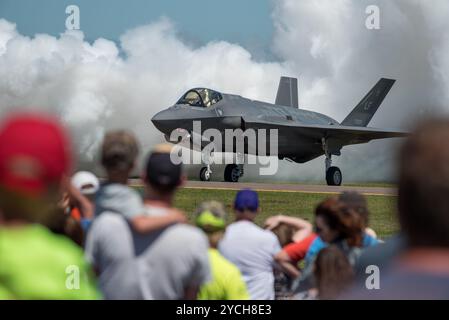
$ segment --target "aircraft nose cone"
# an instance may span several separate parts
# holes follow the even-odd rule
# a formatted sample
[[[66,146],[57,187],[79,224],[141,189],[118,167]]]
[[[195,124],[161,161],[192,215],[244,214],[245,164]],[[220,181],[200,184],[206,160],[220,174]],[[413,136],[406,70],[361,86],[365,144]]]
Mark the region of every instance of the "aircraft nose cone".
[[[172,114],[170,110],[163,110],[154,115],[151,120],[154,125],[157,129],[163,133],[167,133],[168,129],[169,131],[169,126],[173,119],[173,118]]]
[[[164,117],[164,114],[166,110],[162,110],[164,111],[161,111],[155,114],[151,119],[151,120],[153,123],[157,123],[164,120],[167,117]]]

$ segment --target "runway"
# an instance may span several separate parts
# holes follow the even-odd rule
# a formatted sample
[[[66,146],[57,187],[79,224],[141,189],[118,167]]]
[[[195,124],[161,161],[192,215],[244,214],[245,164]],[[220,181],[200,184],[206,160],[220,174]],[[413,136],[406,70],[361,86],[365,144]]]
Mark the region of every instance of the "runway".
[[[319,185],[297,184],[287,184],[265,183],[251,183],[247,182],[239,183],[211,181],[207,182],[197,181],[187,181],[183,187],[193,189],[204,189],[227,190],[239,190],[245,188],[250,188],[259,191],[282,192],[312,193],[331,194],[337,194],[346,191],[356,191],[365,195],[386,196],[396,196],[397,192],[396,188],[380,187],[348,186],[333,186]],[[138,186],[143,184],[138,180],[133,180],[132,185]]]

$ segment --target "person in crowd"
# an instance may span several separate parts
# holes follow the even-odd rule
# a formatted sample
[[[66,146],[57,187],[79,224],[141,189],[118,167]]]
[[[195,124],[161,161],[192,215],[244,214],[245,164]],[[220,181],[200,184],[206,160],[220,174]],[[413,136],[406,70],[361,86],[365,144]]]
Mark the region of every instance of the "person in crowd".
[[[280,229],[287,229],[291,230],[291,235],[286,239],[282,245],[283,247],[291,243],[295,243],[300,242],[303,240],[313,232],[313,225],[309,222],[301,218],[282,215],[278,215],[267,218],[265,222],[265,228],[269,230],[273,230],[280,225],[285,225]]]
[[[79,171],[72,176],[71,180],[71,184],[88,200],[92,207],[94,209],[95,200],[96,193],[98,192],[100,185],[99,179],[96,176],[96,175],[88,171]],[[94,210],[92,209],[92,213],[87,214],[79,210],[78,206],[74,203],[69,202],[70,216],[72,217],[82,225],[84,230],[87,230],[93,218],[94,214]]]
[[[137,141],[133,134],[124,130],[110,131],[105,135],[101,151],[101,163],[106,172],[107,177],[106,181],[100,188],[96,196],[95,209],[95,215],[98,216],[105,212],[113,212],[121,214],[126,218],[135,231],[142,233],[147,233],[157,230],[173,223],[182,222],[186,222],[186,218],[184,214],[178,210],[172,209],[169,214],[158,216],[150,216],[145,212],[142,199],[138,192],[128,186],[128,179],[135,167],[139,149]]]
[[[93,194],[89,192],[83,192],[80,187],[79,179],[75,180],[73,179],[63,178],[63,196],[60,205],[64,213],[54,217],[49,226],[51,230],[57,233],[66,235],[81,247],[84,247],[85,238],[85,234],[92,219],[94,214]],[[98,179],[94,176],[97,183]]]
[[[236,265],[242,273],[245,282],[251,299],[271,300],[275,298],[274,289],[274,281],[273,268],[275,265],[274,255],[281,249],[278,239],[271,231],[263,229],[253,222],[260,211],[258,195],[255,191],[249,189],[239,190],[235,198],[234,207],[236,221],[230,224],[227,228],[224,236],[219,245],[219,250],[224,257]]]
[[[153,217],[146,215],[143,200],[138,192],[128,186],[128,178],[136,164],[139,147],[135,136],[130,132],[123,130],[114,130],[106,133],[102,143],[100,159],[107,176],[106,180],[100,187],[96,194],[95,201],[95,217],[89,228],[86,238],[86,258],[92,263],[98,276],[100,288],[106,299],[138,299],[142,297],[141,292],[137,287],[138,278],[136,274],[135,253],[133,242],[133,232],[144,234],[150,234],[155,231],[177,222],[184,222],[187,218],[178,210],[172,210],[167,216]],[[116,290],[116,286],[121,286],[123,290]]]
[[[87,171],[79,171],[72,176],[71,181],[72,185],[77,189],[86,197],[93,203],[95,199],[95,196],[100,186],[100,182],[96,175],[91,172]]]
[[[299,276],[299,272],[297,272],[297,267],[291,264],[287,266],[284,265],[284,269],[281,268],[279,263],[279,266],[275,265],[274,270],[274,278],[275,296],[275,300],[280,300],[289,299],[292,294],[291,287],[293,283],[293,279],[298,276]],[[275,225],[277,226],[271,228],[271,230],[277,237],[282,248],[283,247],[293,242],[293,238],[295,233],[295,228],[292,226],[281,222]],[[284,272],[285,269],[293,269],[294,275]],[[270,218],[266,219],[270,221]],[[286,263],[283,260],[282,263]],[[267,227],[267,221],[266,224]]]
[[[82,225],[80,220],[71,215],[70,212],[73,207],[79,208],[77,212],[81,215],[86,216],[93,216],[94,208],[93,204],[73,185],[67,177],[63,177],[62,187],[63,195],[61,200],[58,204],[61,210],[60,214],[56,215],[48,224],[49,229],[55,233],[65,235],[81,247],[84,248],[85,230]]]
[[[314,232],[303,232],[302,236],[302,240],[286,245],[275,257],[276,261],[280,264],[291,264],[296,265],[304,259],[310,260],[317,255],[319,251],[328,245]],[[365,197],[357,192],[343,192],[337,198],[342,202],[349,208],[350,208],[361,217],[364,229],[363,240],[362,244],[364,248],[375,246],[379,243],[375,231],[368,227],[369,219],[369,211]],[[303,229],[308,231],[311,229],[309,228]]]
[[[196,299],[201,286],[211,280],[211,274],[208,254],[209,242],[204,233],[196,227],[178,223],[162,230],[149,239],[143,239],[143,246],[139,246],[145,250],[140,261],[139,270],[141,270],[144,299]],[[167,144],[157,145],[147,160],[144,176],[145,188],[145,214],[151,217],[162,217],[170,215],[174,209],[173,204],[176,191],[185,181],[185,177],[182,172],[182,164],[172,163],[170,154],[172,147]]]
[[[53,233],[48,227],[54,219],[64,214],[58,204],[62,194],[64,177],[70,174],[72,162],[71,147],[69,137],[58,121],[49,116],[32,113],[11,114],[0,125],[0,299],[96,299],[101,297],[97,290],[92,270],[84,259],[82,250],[67,237]]]
[[[332,244],[340,248],[347,257],[351,265],[354,266],[362,251],[363,244],[364,228],[363,218],[352,208],[348,206],[336,197],[332,197],[325,200],[316,207],[315,214],[315,231],[319,236],[327,245]],[[318,252],[307,260],[306,256],[306,264],[298,283],[295,287],[295,292],[299,292],[306,291],[315,286],[315,281],[313,274],[314,263]]]
[[[196,299],[200,286],[210,280],[210,271],[207,253],[208,243],[206,236],[198,228],[182,223],[174,223],[170,218],[174,211],[173,202],[176,189],[183,183],[182,166],[171,162],[170,155],[165,146],[158,146],[150,155],[146,164],[143,179],[145,183],[145,200],[142,213],[150,221],[172,221],[149,232],[142,233],[136,230],[126,215],[104,211],[94,221],[89,231],[86,246],[86,254],[100,272],[100,287],[107,299]]]
[[[369,227],[369,221],[370,213],[368,207],[367,201],[365,196],[356,191],[344,191],[338,196],[339,200],[343,202],[347,206],[355,210],[360,216],[364,225],[364,233],[363,242],[365,247],[369,247],[378,244],[377,235],[373,229]]]
[[[209,201],[201,204],[195,214],[195,224],[207,234],[209,241],[209,260],[212,276],[212,280],[201,287],[198,297],[201,300],[246,300],[250,298],[247,290],[246,285],[238,268],[222,256],[217,249],[219,242],[224,234],[226,226],[226,219],[227,215],[224,206],[220,202],[214,201]]]
[[[449,150],[446,146],[449,138],[449,121],[446,117],[439,119],[427,120],[417,126],[401,148],[399,159],[398,214],[403,242],[401,249],[396,251],[393,261],[386,267],[382,268],[383,259],[373,265],[378,267],[377,273],[368,274],[365,282],[371,290],[364,289],[346,297],[364,299],[447,299],[449,295],[449,179]]]
[[[272,231],[276,236],[281,246],[282,247],[289,244],[293,242],[292,238],[293,238],[295,231],[292,226],[282,223],[278,223],[275,227],[269,228],[270,227],[265,227],[265,229]]]
[[[287,239],[290,241],[286,241],[278,235],[282,248],[275,256],[275,261],[282,266],[284,270],[287,270],[287,276],[291,279],[297,278],[300,274],[299,270],[297,266],[299,259],[296,260],[291,258],[288,252],[285,248],[291,248],[294,244],[307,242],[313,232],[313,228],[312,224],[305,220],[300,218],[281,215],[277,215],[269,218],[265,221],[266,228],[275,232],[277,227],[281,227],[281,230],[287,228],[292,232],[291,236]],[[293,251],[297,251],[297,246],[295,246]],[[316,237],[315,235],[311,241],[313,241]]]
[[[376,266],[380,270],[387,270],[395,260],[395,259],[406,247],[406,240],[403,234],[399,233],[385,240],[378,245],[366,248],[357,259],[354,267],[356,280],[356,284],[362,289],[366,289],[366,282],[367,278],[370,274],[370,270],[372,270],[372,266]]]
[[[362,231],[362,247],[365,248],[374,246],[378,244],[379,242],[375,236],[376,236],[375,232],[370,228],[368,228],[368,221],[369,213],[366,201],[364,197],[360,194],[356,192],[344,192],[338,196],[338,201],[345,207],[353,213],[358,216],[357,220],[361,223]],[[328,242],[318,235],[318,236],[310,245],[308,249],[305,257],[306,263],[313,259],[319,252],[321,250],[327,246]],[[355,260],[350,262],[354,265],[357,261]]]
[[[311,298],[315,295],[315,298],[322,300],[332,300],[337,299],[350,288],[354,280],[354,271],[347,257],[337,246],[332,245],[325,248],[319,252],[315,261],[314,270],[314,276],[316,280],[316,288],[312,290]]]

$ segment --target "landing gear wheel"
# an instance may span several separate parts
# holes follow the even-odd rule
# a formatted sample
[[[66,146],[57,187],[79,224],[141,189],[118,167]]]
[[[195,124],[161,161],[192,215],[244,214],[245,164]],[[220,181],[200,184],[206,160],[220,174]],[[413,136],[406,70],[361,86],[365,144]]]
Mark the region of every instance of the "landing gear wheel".
[[[224,178],[226,182],[238,182],[238,181],[240,177],[241,176],[239,167],[237,165],[233,164],[228,164],[225,168],[224,174]]]
[[[200,180],[203,181],[210,181],[211,176],[211,172],[210,171],[207,167],[203,167],[202,169],[201,167],[200,174]]]
[[[326,175],[326,180],[328,185],[331,186],[340,186],[342,182],[342,175],[341,170],[337,167],[331,167],[327,170]]]

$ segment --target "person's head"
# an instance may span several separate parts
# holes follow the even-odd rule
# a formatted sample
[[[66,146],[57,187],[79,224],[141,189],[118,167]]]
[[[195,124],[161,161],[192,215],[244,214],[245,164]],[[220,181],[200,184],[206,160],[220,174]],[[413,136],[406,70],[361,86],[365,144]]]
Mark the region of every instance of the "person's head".
[[[363,195],[355,191],[345,191],[338,196],[338,199],[345,204],[348,208],[352,209],[361,216],[363,224],[364,224],[364,228],[368,227],[369,221],[369,212],[366,199]]]
[[[447,144],[449,140],[449,119],[435,119],[421,123],[406,141],[401,150],[399,160],[399,180],[398,195],[399,217],[401,228],[407,238],[409,245],[413,247],[434,247],[449,248],[449,148]]]
[[[215,201],[208,201],[202,203],[197,209],[195,213],[195,224],[207,234],[209,241],[211,247],[216,248],[219,242],[223,236],[226,226],[227,215],[224,207],[222,203]]]
[[[324,242],[331,243],[336,241],[345,240],[351,246],[356,246],[360,247],[362,245],[363,225],[360,215],[346,205],[335,197],[332,197],[325,200],[318,205],[315,211],[315,230]]]
[[[293,242],[293,236],[295,232],[295,229],[291,226],[284,223],[279,223],[276,227],[271,230],[277,237],[281,246],[282,247],[283,247]]]
[[[71,144],[67,134],[57,120],[51,117],[32,113],[11,115],[0,124],[0,206],[2,213],[2,220],[7,221],[38,222],[46,224],[57,211],[57,205],[60,198],[63,178],[70,173],[72,163]]]
[[[119,130],[115,131],[111,131],[105,134],[101,150],[101,163],[105,170],[110,180],[115,180],[116,179],[123,180],[123,177],[127,178],[135,166],[136,159],[139,151],[138,143],[133,133],[123,130]]]
[[[143,179],[147,187],[148,196],[156,200],[171,199],[177,188],[183,183],[184,179],[182,169],[182,163],[176,164],[171,161],[170,152],[171,148],[168,144],[163,144],[155,147],[155,148],[150,154],[148,158],[143,176]]]
[[[98,178],[92,173],[87,171],[79,171],[72,176],[71,181],[72,185],[80,191],[87,198],[92,201],[95,195],[99,188],[100,183]]]
[[[236,215],[237,220],[248,220],[253,221],[258,213],[260,212],[258,194],[254,190],[248,189],[243,189],[238,192],[235,198],[233,207]]]
[[[314,274],[318,291],[318,295],[319,299],[336,299],[347,289],[351,286],[354,278],[354,273],[351,265],[348,259],[342,251],[336,246],[332,245],[328,247],[320,250],[314,263]]]

